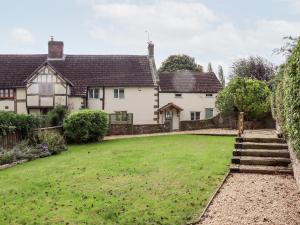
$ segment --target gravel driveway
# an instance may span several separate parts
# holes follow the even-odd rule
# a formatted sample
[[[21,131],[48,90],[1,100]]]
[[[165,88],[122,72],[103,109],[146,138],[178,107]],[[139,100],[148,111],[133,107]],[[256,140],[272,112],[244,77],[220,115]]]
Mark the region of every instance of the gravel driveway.
[[[300,225],[300,194],[297,188],[294,178],[291,176],[269,175],[247,174],[231,174],[213,201],[199,224],[204,225],[287,225]]]

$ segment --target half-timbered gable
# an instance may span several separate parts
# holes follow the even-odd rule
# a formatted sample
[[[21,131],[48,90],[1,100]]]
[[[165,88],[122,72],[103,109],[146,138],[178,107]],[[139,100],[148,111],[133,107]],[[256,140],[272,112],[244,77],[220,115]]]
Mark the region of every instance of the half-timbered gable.
[[[39,108],[51,109],[57,105],[67,106],[67,101],[68,101],[67,97],[69,93],[70,87],[69,89],[70,83],[63,78],[56,70],[47,63],[45,63],[36,71],[30,76],[26,83],[27,106],[29,110]]]

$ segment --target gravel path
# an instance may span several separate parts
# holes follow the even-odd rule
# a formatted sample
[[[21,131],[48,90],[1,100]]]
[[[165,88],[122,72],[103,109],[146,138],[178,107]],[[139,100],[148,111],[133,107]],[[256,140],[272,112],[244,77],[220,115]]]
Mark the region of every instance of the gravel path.
[[[203,218],[199,224],[204,225],[300,225],[300,194],[297,190],[296,184],[294,178],[291,176],[267,175],[249,174],[233,174],[230,175],[206,212]]]

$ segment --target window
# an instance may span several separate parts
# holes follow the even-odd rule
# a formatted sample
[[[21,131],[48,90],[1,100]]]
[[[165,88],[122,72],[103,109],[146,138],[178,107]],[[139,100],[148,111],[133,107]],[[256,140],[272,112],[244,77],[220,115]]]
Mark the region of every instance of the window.
[[[200,120],[200,112],[191,112],[191,120]]]
[[[206,108],[205,111],[205,119],[209,119],[213,117],[213,108]]]
[[[182,96],[182,94],[180,93],[175,93],[175,98],[181,98]]]
[[[173,115],[172,111],[166,111],[165,114],[165,119],[167,120],[172,119]]]
[[[115,112],[116,116],[116,121],[127,121],[128,119],[127,115],[127,111],[117,111]]]
[[[206,97],[213,97],[213,94],[209,93],[208,94],[207,92]]]
[[[88,97],[91,99],[98,99],[99,97],[99,89],[97,88],[91,88],[90,90],[89,88]]]
[[[118,88],[114,89],[114,98],[118,98],[121,99],[125,98],[125,93],[124,88]]]
[[[0,89],[0,98],[14,98],[14,90],[12,89]]]

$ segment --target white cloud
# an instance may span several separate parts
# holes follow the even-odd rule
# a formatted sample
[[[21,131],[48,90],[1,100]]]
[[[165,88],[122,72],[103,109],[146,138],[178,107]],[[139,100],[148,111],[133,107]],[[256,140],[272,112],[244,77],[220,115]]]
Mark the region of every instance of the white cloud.
[[[292,10],[297,13],[300,13],[300,0],[288,0],[288,1],[290,4]]]
[[[33,41],[33,35],[29,29],[23,28],[15,28],[11,31],[11,35],[12,41],[16,44],[31,44]]]
[[[156,44],[156,58],[159,63],[170,54],[185,53],[195,57],[197,61],[206,68],[208,62],[212,62],[215,67],[222,62],[225,71],[228,73],[230,66],[234,60],[240,57],[246,57],[250,55],[261,55],[276,63],[280,63],[282,58],[272,54],[273,49],[281,46],[283,37],[289,35],[299,35],[300,27],[300,20],[292,22],[283,20],[259,20],[245,26],[238,26],[231,21],[225,20],[203,4],[195,1],[160,1],[158,0],[152,3],[128,3],[92,2],[91,6],[94,12],[94,24],[89,34],[91,38],[117,46],[121,48],[124,44],[137,51],[145,49],[145,44],[147,40],[145,30],[149,30],[151,39]]]

